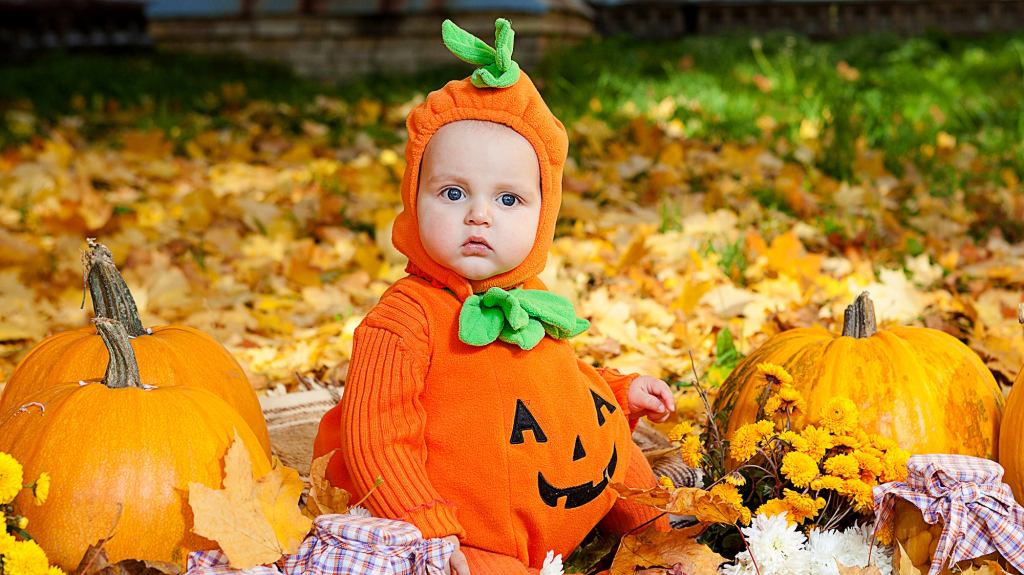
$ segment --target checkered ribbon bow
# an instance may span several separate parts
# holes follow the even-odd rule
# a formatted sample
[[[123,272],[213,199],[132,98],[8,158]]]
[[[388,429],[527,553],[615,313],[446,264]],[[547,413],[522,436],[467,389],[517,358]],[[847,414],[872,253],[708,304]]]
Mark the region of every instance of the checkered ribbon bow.
[[[286,555],[277,565],[263,566],[241,571],[229,567],[226,557],[218,550],[193,552],[188,557],[187,575],[441,575],[454,547],[451,543],[440,539],[423,539],[419,530],[409,523],[394,520],[338,514],[316,517],[313,532],[302,542],[296,555]]]
[[[919,508],[926,523],[932,524],[942,520],[944,526],[928,574],[935,575],[941,571],[947,559],[950,566],[962,560],[974,558],[997,551],[1018,570],[1024,569],[1024,508],[1017,504],[1008,485],[1002,482],[1003,468],[993,461],[968,456],[944,454],[914,455],[908,461],[908,478],[906,482],[892,482],[875,487],[873,493],[875,511],[881,526],[893,520],[893,509],[898,496]]]

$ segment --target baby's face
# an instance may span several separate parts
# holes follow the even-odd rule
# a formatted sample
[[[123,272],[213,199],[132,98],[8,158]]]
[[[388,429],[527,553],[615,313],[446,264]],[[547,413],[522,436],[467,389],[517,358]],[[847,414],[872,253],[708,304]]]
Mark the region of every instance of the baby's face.
[[[470,280],[482,280],[508,271],[519,265],[531,251],[536,235],[541,207],[540,168],[535,151],[525,138],[507,126],[490,122],[463,120],[444,125],[429,140],[422,159],[417,199],[417,214],[421,241],[428,255],[437,262]]]

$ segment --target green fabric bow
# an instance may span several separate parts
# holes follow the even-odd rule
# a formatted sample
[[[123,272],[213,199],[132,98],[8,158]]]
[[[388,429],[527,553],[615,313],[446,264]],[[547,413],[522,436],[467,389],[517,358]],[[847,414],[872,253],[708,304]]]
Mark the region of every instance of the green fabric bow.
[[[442,24],[442,39],[446,47],[456,56],[465,62],[482,66],[474,71],[471,77],[472,84],[479,88],[489,87],[504,88],[515,84],[520,74],[519,65],[511,58],[514,40],[514,33],[508,20],[499,17],[495,23],[495,39],[496,49],[489,46],[485,42],[446,19]]]
[[[461,309],[459,319],[459,337],[462,342],[476,346],[488,345],[498,339],[516,345],[525,350],[531,350],[547,334],[556,339],[566,339],[577,335],[589,329],[589,322],[576,316],[572,303],[565,298],[544,290],[513,289],[508,291],[493,286],[484,295],[474,294],[466,299]]]

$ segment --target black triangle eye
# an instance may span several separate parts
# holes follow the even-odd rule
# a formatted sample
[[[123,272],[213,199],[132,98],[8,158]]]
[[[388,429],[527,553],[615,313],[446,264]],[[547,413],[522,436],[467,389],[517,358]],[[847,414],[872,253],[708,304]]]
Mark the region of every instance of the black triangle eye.
[[[516,411],[514,417],[513,428],[510,440],[510,444],[520,444],[524,443],[523,432],[528,430],[533,432],[534,437],[537,443],[545,443],[547,439],[539,424],[532,414],[528,409],[521,399],[517,399]]]
[[[599,426],[602,426],[605,422],[605,417],[602,408],[606,408],[609,414],[616,412],[616,406],[603,398],[591,389],[591,393],[594,401]]]

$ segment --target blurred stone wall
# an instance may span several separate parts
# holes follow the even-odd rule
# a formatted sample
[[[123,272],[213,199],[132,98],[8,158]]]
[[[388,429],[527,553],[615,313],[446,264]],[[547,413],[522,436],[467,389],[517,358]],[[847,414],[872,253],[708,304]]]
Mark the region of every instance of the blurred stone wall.
[[[582,0],[534,1],[364,2],[320,0],[229,1],[217,0],[190,6],[187,1],[154,2],[149,11],[149,32],[158,45],[169,48],[206,52],[237,52],[252,57],[279,61],[290,65],[300,74],[323,79],[339,79],[376,70],[409,72],[440,64],[452,64],[455,60],[441,42],[440,25],[444,18],[452,18],[457,24],[493,45],[495,18],[504,17],[511,21],[516,32],[515,59],[527,68],[539,60],[552,47],[571,43],[594,34],[593,12]]]

